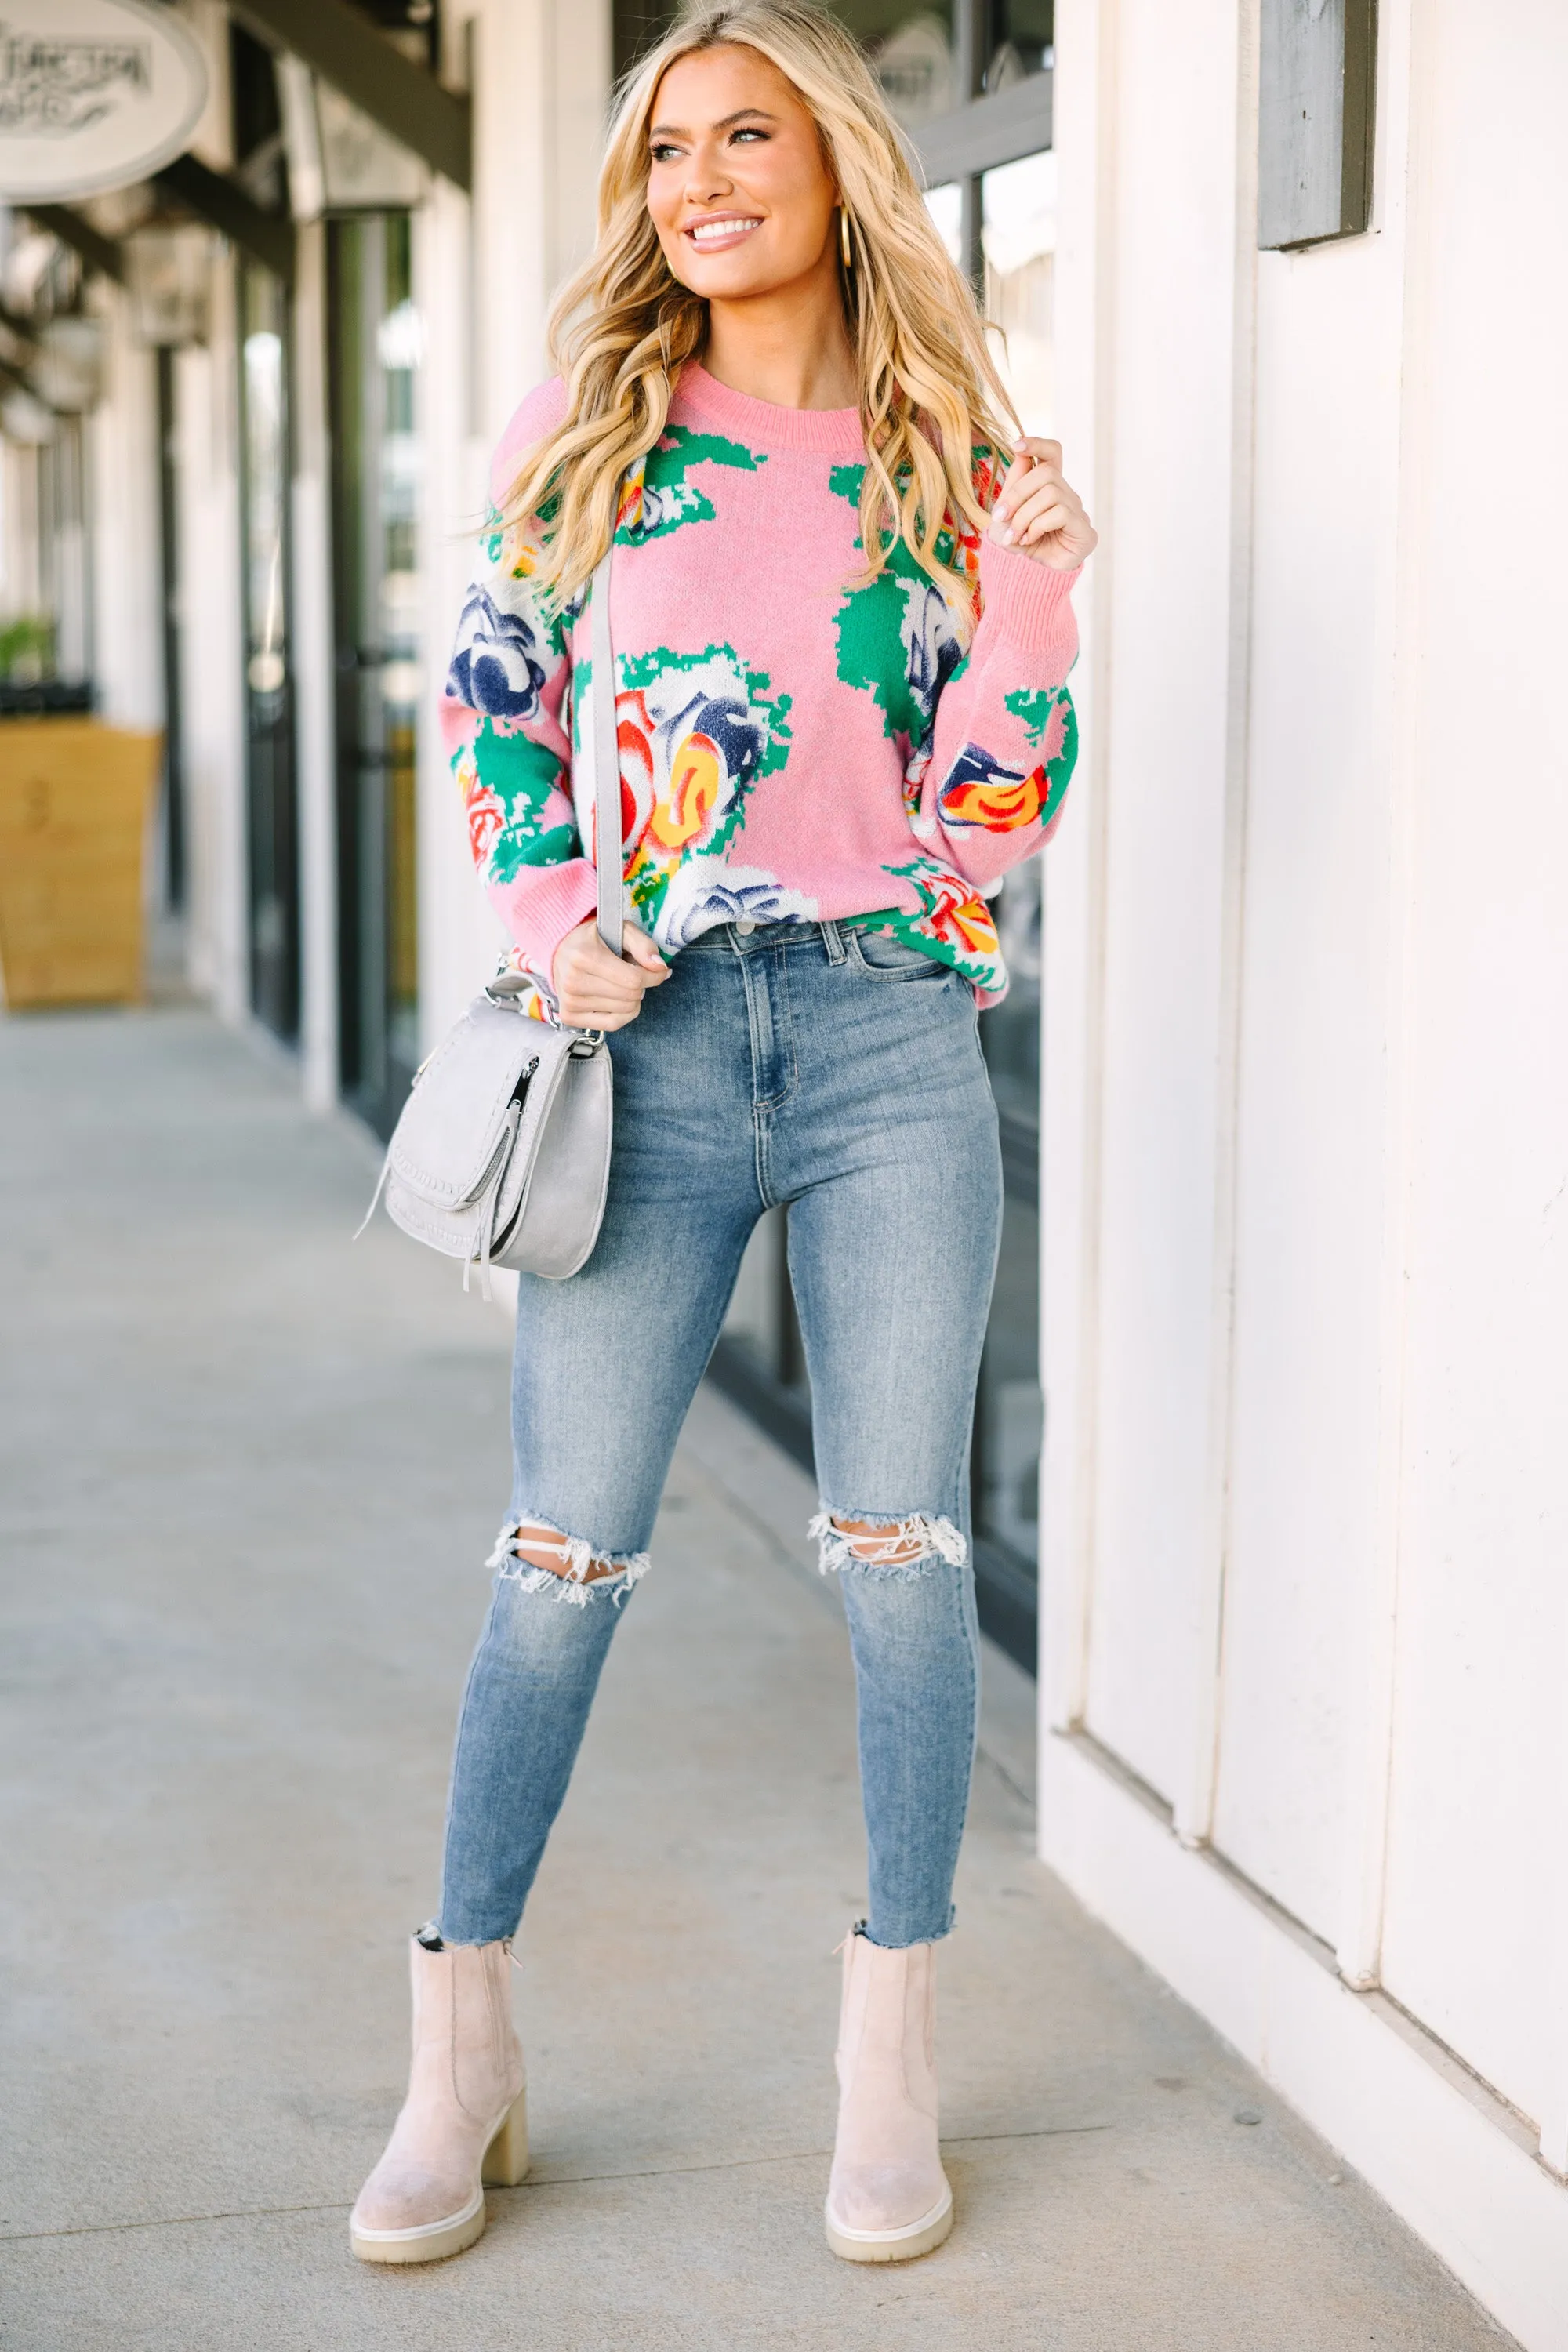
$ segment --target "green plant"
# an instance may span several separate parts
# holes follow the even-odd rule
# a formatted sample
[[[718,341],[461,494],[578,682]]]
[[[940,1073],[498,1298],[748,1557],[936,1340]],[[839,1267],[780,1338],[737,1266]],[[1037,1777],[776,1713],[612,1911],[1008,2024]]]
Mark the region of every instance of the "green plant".
[[[37,614],[21,614],[0,622],[0,677],[8,683],[31,684],[52,675],[55,667],[55,624],[52,616]]]

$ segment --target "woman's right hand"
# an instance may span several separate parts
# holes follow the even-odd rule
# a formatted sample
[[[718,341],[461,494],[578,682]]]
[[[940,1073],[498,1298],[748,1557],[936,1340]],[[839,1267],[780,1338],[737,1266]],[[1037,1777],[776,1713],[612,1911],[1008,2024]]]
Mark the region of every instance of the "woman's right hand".
[[[599,938],[595,920],[590,917],[565,936],[554,954],[552,977],[563,1021],[567,1026],[609,1032],[623,1028],[638,1016],[645,991],[667,982],[670,971],[650,937],[630,920],[623,926],[623,959],[616,958]]]

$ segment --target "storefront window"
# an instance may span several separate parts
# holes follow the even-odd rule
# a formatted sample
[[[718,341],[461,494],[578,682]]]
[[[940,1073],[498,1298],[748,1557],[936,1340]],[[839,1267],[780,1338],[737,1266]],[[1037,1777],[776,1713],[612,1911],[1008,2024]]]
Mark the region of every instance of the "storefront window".
[[[994,1578],[1013,1590],[1014,1603],[1027,1610],[1037,1569],[1037,1483],[1042,1412],[1038,1363],[1039,1278],[1038,1168],[1040,1070],[1041,872],[1037,859],[1011,872],[993,905],[1011,981],[1004,1003],[981,1015],[980,1032],[998,1111],[1004,1173],[1004,1219],[997,1281],[982,1370],[973,1458],[973,1503],[977,1535],[994,1549],[989,1565]]]
[[[416,832],[417,714],[423,686],[418,629],[421,593],[416,528],[419,477],[414,413],[423,330],[412,299],[410,216],[396,212],[336,219],[329,226],[340,843],[342,1077],[345,1092],[372,1124],[389,1133],[417,1066],[418,969]]]

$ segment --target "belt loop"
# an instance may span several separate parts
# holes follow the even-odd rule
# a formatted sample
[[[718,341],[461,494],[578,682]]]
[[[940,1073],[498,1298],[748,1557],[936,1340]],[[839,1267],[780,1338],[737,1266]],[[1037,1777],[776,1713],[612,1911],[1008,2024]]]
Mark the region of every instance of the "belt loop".
[[[842,965],[847,960],[847,948],[837,921],[834,918],[822,920],[820,927],[829,966]]]

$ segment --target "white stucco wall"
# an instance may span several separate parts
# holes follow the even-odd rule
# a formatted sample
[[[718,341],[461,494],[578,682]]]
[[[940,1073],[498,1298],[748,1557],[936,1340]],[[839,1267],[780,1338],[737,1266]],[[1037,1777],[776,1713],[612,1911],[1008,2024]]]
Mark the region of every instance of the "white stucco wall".
[[[1552,389],[1568,362],[1568,322],[1555,297],[1568,205],[1568,20],[1547,0],[1436,0],[1424,13],[1416,61],[1425,167],[1406,357],[1413,415],[1404,637],[1411,673],[1405,1094],[1399,1134],[1405,1320],[1397,1651],[1383,1974],[1387,1986],[1544,2129],[1552,2162],[1567,2165],[1568,2090],[1553,2029],[1563,2006],[1563,1663],[1568,1653],[1568,1102],[1561,1045],[1568,1027],[1568,736],[1561,688],[1568,606],[1562,556],[1568,467]],[[1463,478],[1480,493],[1475,526],[1461,511],[1453,487]]]
[[[1141,0],[1061,0],[1056,85],[1062,218],[1058,327],[1063,441],[1108,536],[1087,596],[1084,771],[1047,883],[1043,1847],[1097,1906],[1286,2086],[1531,2347],[1568,2346],[1568,2092],[1560,1991],[1565,1930],[1563,1719],[1568,1097],[1557,1070],[1568,1006],[1568,730],[1554,684],[1568,611],[1559,551],[1567,466],[1550,408],[1568,339],[1554,286],[1568,196],[1568,22],[1544,0],[1389,0],[1381,11],[1375,212],[1370,235],[1298,254],[1255,252],[1256,10],[1216,0],[1174,13]],[[1458,2102],[1434,2130],[1411,2052]],[[1387,2060],[1380,2119],[1352,2091]],[[1459,2102],[1447,2050],[1477,2077]]]
[[[103,399],[88,418],[86,437],[87,496],[92,624],[92,665],[100,716],[112,726],[156,730],[163,725],[155,357],[132,339],[128,297],[100,278],[92,283],[92,304],[105,333]]]

